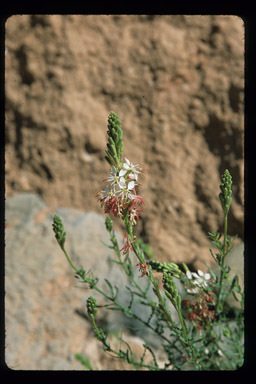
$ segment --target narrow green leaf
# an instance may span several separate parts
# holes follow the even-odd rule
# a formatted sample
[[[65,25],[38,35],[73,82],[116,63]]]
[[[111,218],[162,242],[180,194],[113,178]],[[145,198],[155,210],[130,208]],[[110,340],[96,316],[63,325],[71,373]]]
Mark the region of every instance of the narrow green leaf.
[[[105,278],[106,279],[104,279],[107,284],[109,287],[111,293],[112,299],[114,296],[114,292],[113,287],[109,280]]]
[[[84,366],[85,369],[89,370],[93,370],[91,363],[89,358],[88,358],[82,354],[77,353],[73,356]]]

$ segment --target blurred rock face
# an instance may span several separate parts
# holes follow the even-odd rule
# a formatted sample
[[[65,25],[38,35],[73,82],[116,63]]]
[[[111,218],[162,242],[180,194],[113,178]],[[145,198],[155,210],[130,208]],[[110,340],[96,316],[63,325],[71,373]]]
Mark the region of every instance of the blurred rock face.
[[[243,237],[243,136],[244,32],[242,19],[234,16],[147,16],[26,15],[10,17],[6,23],[6,188],[8,196],[21,192],[35,192],[41,195],[49,207],[55,209],[61,206],[102,212],[95,196],[102,187],[101,181],[108,174],[108,165],[104,159],[106,143],[107,117],[111,109],[121,117],[125,146],[124,155],[133,162],[144,164],[144,177],[140,193],[145,199],[144,212],[136,232],[152,246],[159,260],[193,263],[195,267],[204,268],[204,262],[211,262],[208,247],[207,231],[222,230],[221,208],[218,199],[220,176],[227,167],[233,178],[233,199],[230,214],[229,234]]]

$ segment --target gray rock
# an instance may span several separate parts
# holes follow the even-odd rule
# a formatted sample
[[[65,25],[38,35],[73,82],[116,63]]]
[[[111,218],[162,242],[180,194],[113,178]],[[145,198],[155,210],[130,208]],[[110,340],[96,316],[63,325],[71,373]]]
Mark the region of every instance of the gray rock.
[[[227,254],[226,259],[226,264],[230,266],[231,268],[230,274],[231,280],[236,274],[238,277],[240,286],[244,291],[244,244],[245,243],[241,242],[232,249],[230,253]],[[241,307],[239,302],[234,299],[233,295],[229,295],[227,300],[229,304],[230,305],[236,309],[240,309]],[[238,299],[240,299],[240,295],[237,294]]]

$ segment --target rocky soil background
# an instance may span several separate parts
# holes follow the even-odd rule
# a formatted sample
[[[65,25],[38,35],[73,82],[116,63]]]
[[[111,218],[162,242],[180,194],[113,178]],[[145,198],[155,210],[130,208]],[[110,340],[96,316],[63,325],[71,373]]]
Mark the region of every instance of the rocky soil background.
[[[143,163],[144,173],[140,193],[145,199],[144,211],[135,233],[152,246],[158,260],[187,262],[191,267],[205,269],[204,262],[211,263],[206,232],[223,228],[220,204],[218,199],[220,176],[227,167],[233,176],[233,199],[230,214],[229,235],[239,234],[238,242],[243,241],[243,142],[244,126],[243,103],[244,79],[244,32],[242,19],[235,16],[131,15],[16,15],[6,21],[6,148],[6,195],[9,201],[8,209],[16,217],[12,224],[7,221],[6,234],[11,239],[6,248],[6,283],[8,287],[6,304],[10,339],[7,350],[8,364],[19,369],[79,369],[79,364],[70,357],[73,352],[81,352],[83,347],[79,342],[81,316],[64,327],[64,320],[75,313],[65,312],[71,303],[75,291],[81,291],[73,288],[69,297],[64,273],[72,279],[72,274],[59,252],[51,232],[39,250],[35,238],[44,236],[35,230],[32,244],[38,252],[49,243],[53,247],[48,256],[61,258],[54,268],[46,265],[49,260],[39,256],[25,263],[26,249],[21,244],[24,234],[12,238],[11,230],[22,233],[24,225],[30,220],[15,207],[21,193],[27,192],[29,196],[40,200],[45,207],[40,221],[46,233],[55,210],[65,208],[78,210],[82,214],[103,215],[95,194],[103,187],[102,179],[108,175],[109,167],[105,160],[107,118],[111,109],[120,116],[124,133],[125,156],[134,163]],[[31,307],[24,304],[25,286],[34,287]],[[95,357],[100,369],[118,369],[116,365]],[[90,356],[100,356],[95,344],[87,350]],[[69,324],[76,336],[71,338],[69,348],[64,343],[69,337]],[[47,311],[51,312],[53,331],[47,323]],[[81,236],[80,241],[80,254],[87,254]],[[86,323],[83,346],[91,326]],[[73,219],[66,216],[74,237]],[[121,236],[123,226],[116,220],[115,225]],[[47,297],[44,288],[34,289],[43,283],[48,285]],[[84,233],[90,232],[90,219]],[[40,313],[44,314],[46,323],[42,322]],[[24,259],[22,274],[18,269],[22,264]],[[36,274],[42,267],[45,272]],[[81,304],[82,294],[77,300]]]

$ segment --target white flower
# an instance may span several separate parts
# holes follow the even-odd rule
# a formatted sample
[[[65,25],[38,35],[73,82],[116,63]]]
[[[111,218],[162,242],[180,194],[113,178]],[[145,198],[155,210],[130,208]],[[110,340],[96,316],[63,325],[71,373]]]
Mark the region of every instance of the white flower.
[[[106,195],[115,196],[120,196],[121,194],[125,194],[127,198],[129,196],[128,195],[135,187],[137,185],[135,181],[128,179],[127,180],[122,176],[118,175],[118,170],[114,167],[112,167],[112,168],[109,175],[107,179],[107,183],[105,187],[105,191],[101,191]],[[132,195],[133,198],[136,195]]]
[[[110,173],[108,177],[107,182],[111,185],[118,183],[119,179],[119,175],[117,175],[117,169],[113,166],[111,169]]]
[[[98,193],[99,201],[100,201],[102,205],[106,204],[111,198],[115,196],[115,192],[114,191],[108,183],[104,188],[105,189]]]
[[[133,190],[135,186],[135,182],[133,181],[129,181],[127,186],[126,184],[126,181],[124,177],[120,177],[119,181],[118,182],[119,187],[122,189]]]
[[[186,274],[187,278],[191,281],[188,288],[186,289],[188,293],[195,294],[193,293],[198,293],[200,290],[200,288],[204,288],[207,287],[208,283],[208,279],[209,280],[211,276],[209,273],[205,273],[200,270],[198,270],[198,273],[187,271]]]
[[[205,273],[200,270],[198,270],[198,274],[194,272],[192,274],[195,279],[194,284],[200,287],[207,287],[208,283],[207,282],[210,278],[211,277],[209,273]]]
[[[123,163],[123,166],[119,173],[119,177],[120,175],[121,177],[127,174],[128,171],[129,173],[129,178],[132,179],[137,180],[138,178],[138,174],[141,172],[136,169],[139,168],[139,164],[133,165],[126,157],[125,159],[125,163]]]
[[[116,196],[120,196],[122,199],[127,198],[125,199],[131,200],[135,198],[137,196],[129,191],[133,191],[135,185],[136,185],[134,181],[130,181],[128,180],[126,181],[124,177],[120,177],[118,184],[119,189],[116,192]],[[128,185],[127,183],[128,181]]]

